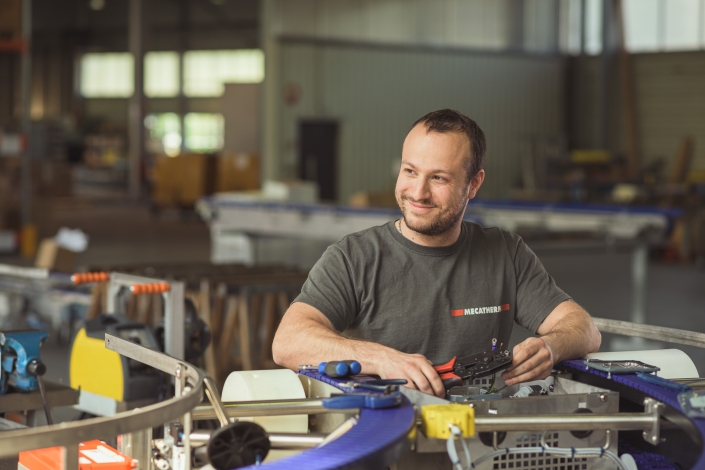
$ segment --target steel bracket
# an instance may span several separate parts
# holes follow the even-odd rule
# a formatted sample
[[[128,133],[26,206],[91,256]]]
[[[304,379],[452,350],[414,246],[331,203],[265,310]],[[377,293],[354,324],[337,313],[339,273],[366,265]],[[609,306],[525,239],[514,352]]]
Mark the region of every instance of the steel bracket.
[[[652,398],[645,398],[644,400],[645,412],[653,415],[653,424],[650,430],[643,430],[643,439],[653,445],[657,445],[659,443],[660,435],[660,412],[664,409],[664,404]]]

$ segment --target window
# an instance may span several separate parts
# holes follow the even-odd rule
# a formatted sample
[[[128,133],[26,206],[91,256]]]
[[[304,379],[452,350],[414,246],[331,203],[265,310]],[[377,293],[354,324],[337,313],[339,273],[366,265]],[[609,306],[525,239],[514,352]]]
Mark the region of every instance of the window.
[[[223,115],[215,113],[187,113],[184,118],[185,136],[185,146],[189,151],[206,152],[213,152],[221,149],[223,145],[224,125]],[[182,136],[180,119],[176,113],[149,114],[145,119],[145,126],[148,131],[147,149],[153,153],[161,153],[174,157],[181,153]]]
[[[705,0],[622,0],[625,35],[625,47],[630,52],[648,52],[682,50],[697,50],[705,48]],[[583,15],[585,20],[585,52],[589,54],[599,54],[602,49],[602,18],[605,0],[585,0],[585,12],[580,11],[581,0],[560,0],[561,49],[566,53],[575,54],[580,52],[580,46],[576,52],[575,43],[579,41]]]
[[[699,29],[702,25],[701,7],[703,3],[699,0],[669,0],[665,2],[662,0],[664,13],[664,23],[663,46],[664,50],[696,50],[703,46],[701,42],[700,33]]]
[[[249,50],[196,51],[189,51],[184,54],[184,94],[189,97],[221,96],[224,90],[224,83],[260,83],[264,77],[264,58],[262,50]]]
[[[603,10],[604,4],[603,0],[586,0],[585,15],[586,15],[585,22],[585,53],[592,55],[596,55],[602,53],[602,36]]]
[[[175,52],[149,52],[145,54],[145,62],[144,89],[146,97],[173,97],[178,95],[179,91],[179,55]]]
[[[176,113],[162,113],[160,114],[150,114],[145,119],[145,126],[148,130],[149,136],[147,143],[147,148],[150,152],[157,153],[163,153],[169,156],[175,156],[180,154],[182,137],[181,134],[181,123],[179,117]]]
[[[185,143],[188,150],[206,152],[215,151],[221,149],[223,145],[224,125],[223,115],[215,113],[187,113],[184,118],[185,136]]]
[[[633,52],[654,51],[658,49],[659,42],[659,0],[623,0],[623,12],[625,24],[625,44],[628,50]]]
[[[134,65],[132,55],[128,53],[86,53],[80,59],[80,94],[87,98],[124,98],[129,97],[133,94],[134,86]]]

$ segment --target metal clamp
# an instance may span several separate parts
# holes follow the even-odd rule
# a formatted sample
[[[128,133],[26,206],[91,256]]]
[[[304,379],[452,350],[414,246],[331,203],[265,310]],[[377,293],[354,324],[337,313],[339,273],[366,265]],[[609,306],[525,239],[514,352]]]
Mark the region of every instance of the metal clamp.
[[[643,438],[652,445],[656,445],[659,443],[660,435],[659,436],[660,428],[660,411],[664,409],[664,404],[652,398],[645,398],[644,400],[645,412],[649,413],[653,415],[653,423],[651,429],[643,431]]]

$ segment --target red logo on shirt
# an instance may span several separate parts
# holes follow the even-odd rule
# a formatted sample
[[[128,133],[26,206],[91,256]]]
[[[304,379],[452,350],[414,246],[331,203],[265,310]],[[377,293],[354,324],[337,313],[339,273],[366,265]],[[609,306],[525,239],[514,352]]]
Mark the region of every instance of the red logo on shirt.
[[[451,310],[451,315],[455,317],[456,316],[475,315],[493,313],[498,313],[502,311],[506,311],[510,309],[510,304],[503,304],[498,306],[481,307]]]

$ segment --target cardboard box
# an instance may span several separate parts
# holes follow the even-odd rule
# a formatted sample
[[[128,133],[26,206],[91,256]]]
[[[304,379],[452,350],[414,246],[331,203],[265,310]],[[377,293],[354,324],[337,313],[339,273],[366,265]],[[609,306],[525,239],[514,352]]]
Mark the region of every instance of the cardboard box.
[[[0,0],[0,40],[11,41],[21,39],[21,0]]]
[[[399,208],[395,197],[394,190],[386,190],[388,191],[366,192],[361,192],[353,194],[349,199],[349,204],[354,207],[366,208],[367,207],[380,207]]]
[[[215,186],[215,192],[241,191],[256,190],[260,188],[260,156],[254,153],[236,152],[224,152],[217,157],[216,181]]]
[[[158,156],[153,172],[153,183],[152,202],[159,206],[169,206],[192,207],[199,198],[211,194],[213,189],[214,158],[210,155],[204,154],[184,154],[176,157]]]
[[[57,245],[56,241],[52,238],[46,238],[41,241],[35,261],[35,267],[70,273],[74,272],[78,253],[68,250]]]

